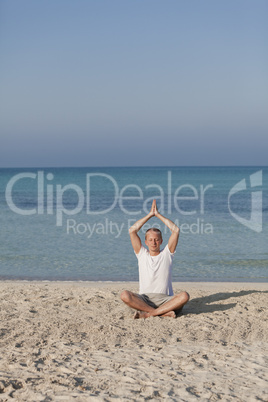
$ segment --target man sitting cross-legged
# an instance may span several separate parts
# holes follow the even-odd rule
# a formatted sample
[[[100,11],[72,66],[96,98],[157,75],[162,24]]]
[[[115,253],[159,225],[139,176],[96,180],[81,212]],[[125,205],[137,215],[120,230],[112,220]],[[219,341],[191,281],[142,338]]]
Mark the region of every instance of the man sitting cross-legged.
[[[172,286],[172,262],[178,241],[179,235],[179,228],[170,220],[159,213],[157,208],[156,201],[154,200],[149,214],[136,222],[129,230],[132,245],[138,260],[139,270],[139,294],[124,290],[121,294],[122,301],[132,308],[137,310],[133,318],[146,318],[156,316],[176,318],[175,311],[179,310],[189,301],[189,294],[184,291],[174,296]],[[162,242],[162,235],[160,230],[155,228],[148,229],[145,236],[145,243],[148,248],[148,251],[142,244],[138,232],[147,221],[154,216],[158,218],[172,231],[168,243],[164,249],[160,250]]]

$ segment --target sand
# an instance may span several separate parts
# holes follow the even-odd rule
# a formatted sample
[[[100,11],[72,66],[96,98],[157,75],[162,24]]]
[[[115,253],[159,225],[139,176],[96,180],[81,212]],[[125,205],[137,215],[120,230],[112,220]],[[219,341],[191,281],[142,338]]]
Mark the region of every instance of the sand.
[[[114,400],[139,401],[149,400],[158,401],[268,401],[267,316],[268,284],[246,283],[174,283],[174,291],[187,290],[192,298],[185,307],[182,315],[175,319],[169,318],[132,319],[133,312],[120,301],[119,294],[124,289],[138,291],[137,283],[45,282],[2,281],[0,285],[1,308],[0,321],[0,401],[110,401]]]

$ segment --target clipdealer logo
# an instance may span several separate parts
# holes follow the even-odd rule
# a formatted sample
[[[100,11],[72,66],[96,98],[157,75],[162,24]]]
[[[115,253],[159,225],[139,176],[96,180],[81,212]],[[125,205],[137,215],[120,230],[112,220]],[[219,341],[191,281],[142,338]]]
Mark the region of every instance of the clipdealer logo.
[[[103,215],[108,213],[118,206],[123,213],[130,216],[136,215],[149,212],[151,204],[153,198],[157,199],[161,209],[164,213],[171,214],[174,209],[182,216],[193,216],[199,212],[201,218],[205,213],[205,193],[214,186],[211,184],[204,186],[202,184],[197,188],[190,184],[185,184],[181,185],[173,191],[172,180],[172,172],[168,170],[166,184],[167,192],[158,184],[147,184],[144,189],[135,184],[128,184],[120,189],[115,179],[111,175],[100,173],[90,173],[86,174],[86,185],[84,190],[76,184],[70,183],[64,186],[60,184],[53,184],[54,174],[41,171],[36,173],[28,172],[17,174],[10,179],[7,185],[5,194],[7,204],[12,211],[21,215],[47,214],[56,216],[56,226],[62,226],[64,216],[74,216],[84,209],[87,215]],[[232,210],[231,204],[231,200],[234,195],[238,193],[248,192],[245,178],[234,185],[229,192],[228,197],[228,208],[231,216],[241,224],[258,233],[262,232],[262,190],[254,188],[262,186],[262,170],[250,175],[251,201],[250,219],[247,219]],[[111,197],[111,203],[106,209],[98,210],[92,209],[91,200],[92,191],[91,186],[91,181],[100,179],[105,180],[111,186],[113,186],[113,197]],[[14,187],[18,181],[29,180],[33,180],[36,187],[36,206],[30,209],[22,208],[14,201],[13,197]],[[64,200],[65,194],[71,191],[76,194],[77,203],[71,208],[64,207]],[[201,233],[213,233],[213,228],[211,224],[205,222],[201,219],[197,219],[197,223],[192,224],[201,227]],[[67,222],[70,230],[84,230],[88,224],[78,224],[75,220],[71,219]],[[136,210],[130,210],[127,208],[129,200],[136,201],[140,208]],[[183,209],[186,200],[190,204],[193,200],[196,207],[199,202],[199,208]],[[104,224],[100,223],[95,223],[94,230],[104,233]],[[196,232],[196,228],[188,227],[190,225],[183,222],[180,226],[186,225],[185,231],[199,233],[200,229]],[[149,189],[154,189],[158,195],[151,197],[146,197],[146,191]],[[92,231],[92,223],[88,229],[89,235]],[[163,210],[166,200],[167,210]],[[115,224],[109,221],[111,227],[113,228]],[[107,227],[107,218],[105,222],[105,227]],[[233,199],[232,206],[236,203]],[[133,192],[129,196],[129,190]],[[184,190],[188,193],[186,197]],[[132,195],[134,191],[137,195]]]
[[[10,210],[19,215],[55,215],[56,226],[63,226],[63,217],[72,217],[84,210],[85,214],[94,217],[88,222],[79,223],[74,219],[67,219],[67,233],[72,232],[76,234],[87,234],[91,237],[93,233],[103,234],[110,233],[122,233],[121,222],[113,222],[106,219],[102,222],[96,222],[96,216],[103,216],[118,207],[123,214],[134,217],[143,213],[147,214],[150,210],[153,198],[157,200],[159,210],[168,215],[175,211],[182,216],[191,217],[201,215],[196,221],[189,223],[185,222],[180,225],[182,230],[195,234],[213,234],[213,228],[211,224],[201,219],[205,213],[205,199],[209,190],[214,186],[210,184],[206,185],[201,184],[197,187],[190,184],[183,184],[176,188],[172,182],[172,172],[168,171],[164,188],[155,183],[147,184],[142,188],[136,184],[127,184],[121,188],[112,176],[102,173],[86,173],[84,189],[73,183],[62,185],[54,182],[54,174],[42,171],[36,173],[30,172],[20,173],[12,177],[6,187],[5,197]],[[31,204],[31,209],[20,205],[16,201],[15,192],[17,184],[23,186],[26,180],[34,191],[35,205]],[[97,197],[104,197],[105,188],[109,187],[110,199],[105,201],[103,209],[100,210],[101,198],[96,201],[94,190],[94,185],[104,190],[98,192]],[[74,201],[71,207],[67,208],[64,200],[71,191]],[[155,196],[151,196],[153,189]],[[129,219],[129,224],[134,221]],[[133,203],[131,208],[129,202]]]
[[[243,192],[247,191],[247,187],[245,178],[244,178],[233,186],[229,193],[228,198],[228,205],[229,211],[232,217],[238,221],[238,222],[252,230],[259,233],[262,232],[262,190],[251,191],[251,203],[250,218],[248,219],[245,218],[232,211],[230,203],[231,203],[231,197],[239,192]],[[254,188],[262,186],[262,170],[260,170],[250,175],[250,188]]]

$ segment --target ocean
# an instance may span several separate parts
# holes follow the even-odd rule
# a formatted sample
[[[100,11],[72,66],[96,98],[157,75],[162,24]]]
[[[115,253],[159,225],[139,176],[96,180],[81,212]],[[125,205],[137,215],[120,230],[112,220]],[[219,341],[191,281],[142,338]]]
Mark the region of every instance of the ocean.
[[[156,199],[159,211],[180,226],[180,237],[173,265],[173,281],[221,281],[268,282],[268,167],[176,167],[30,168],[0,168],[0,280],[7,280],[126,281],[138,281],[137,261],[130,242],[128,230],[133,223],[148,213],[153,199]],[[144,245],[144,230],[152,226],[159,227],[163,233],[163,247],[168,242],[170,231],[154,216],[139,233]]]

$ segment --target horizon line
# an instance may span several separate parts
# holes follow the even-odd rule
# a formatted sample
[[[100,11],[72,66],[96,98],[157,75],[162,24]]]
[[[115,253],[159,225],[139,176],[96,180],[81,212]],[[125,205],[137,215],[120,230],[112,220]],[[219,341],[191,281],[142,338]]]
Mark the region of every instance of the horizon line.
[[[122,165],[110,166],[112,165],[96,166],[83,165],[81,166],[0,166],[0,169],[68,169],[73,168],[71,169],[88,168],[144,168],[215,168],[221,167],[230,168],[238,167],[248,168],[246,167],[263,168],[268,167],[268,165]]]

